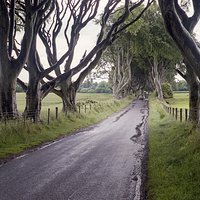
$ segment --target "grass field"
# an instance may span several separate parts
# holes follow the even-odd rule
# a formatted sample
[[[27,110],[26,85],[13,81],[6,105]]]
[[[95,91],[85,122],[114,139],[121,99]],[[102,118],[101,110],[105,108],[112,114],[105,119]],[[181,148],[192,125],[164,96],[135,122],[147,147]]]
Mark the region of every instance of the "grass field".
[[[167,101],[172,107],[183,108],[188,108],[189,106],[189,93],[187,92],[174,92],[174,97],[170,99],[167,99]]]
[[[88,100],[93,100],[97,102],[96,104],[92,105],[91,109],[87,109],[87,112],[83,111],[79,114],[80,113],[69,113],[66,115],[61,112],[61,100],[54,95],[50,94],[45,98],[43,102],[42,115],[46,115],[47,108],[53,109],[58,105],[60,112],[57,119],[55,119],[55,115],[51,116],[50,120],[50,124],[48,124],[44,117],[41,123],[35,124],[28,121],[17,120],[6,122],[6,124],[2,123],[0,125],[0,159],[5,158],[11,155],[17,154],[22,151],[31,147],[39,145],[45,142],[51,141],[61,136],[69,134],[78,129],[83,128],[96,123],[104,119],[113,113],[118,111],[127,106],[133,99],[133,97],[129,97],[120,101],[118,100],[113,100],[112,95],[102,94],[78,94],[77,100],[83,102]],[[25,94],[17,94],[18,109],[22,112],[25,104]]]
[[[108,102],[113,100],[111,94],[99,94],[89,93],[91,94],[85,93],[78,93],[77,96],[77,102],[83,102],[91,99],[95,101],[100,103],[103,102]],[[62,107],[62,102],[61,98],[60,98],[56,95],[53,93],[51,93],[47,96],[46,96],[42,102],[42,112],[44,111],[46,112],[48,108],[55,109],[53,108],[58,107],[60,111]],[[23,112],[25,105],[25,93],[17,93],[17,100],[18,110],[21,112]]]
[[[200,183],[200,137],[199,130],[194,130],[191,124],[187,123],[181,123],[176,121],[165,112],[158,101],[153,98],[150,102],[150,112],[148,121],[149,139],[149,151],[148,174],[148,200],[200,200],[200,189],[199,191]],[[173,105],[179,105],[182,107],[187,103],[181,104],[179,102],[186,102],[184,99],[180,100],[187,94],[177,94],[174,98],[178,97],[178,103]]]

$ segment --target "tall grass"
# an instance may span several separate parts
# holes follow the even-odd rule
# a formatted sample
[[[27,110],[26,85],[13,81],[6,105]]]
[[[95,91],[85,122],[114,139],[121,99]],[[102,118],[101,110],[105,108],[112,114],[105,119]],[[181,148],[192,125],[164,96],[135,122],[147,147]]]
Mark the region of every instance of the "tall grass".
[[[148,173],[148,200],[199,200],[200,198],[200,137],[199,130],[193,130],[192,124],[186,123],[181,123],[173,120],[162,108],[159,103],[154,100],[150,100],[150,112],[148,125],[149,135],[149,150]]]

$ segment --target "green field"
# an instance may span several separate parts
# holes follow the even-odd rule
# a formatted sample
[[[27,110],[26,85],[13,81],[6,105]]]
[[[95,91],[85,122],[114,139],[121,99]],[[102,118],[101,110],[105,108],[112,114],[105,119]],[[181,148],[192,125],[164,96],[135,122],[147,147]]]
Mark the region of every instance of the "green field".
[[[188,122],[178,122],[164,110],[159,101],[151,98],[150,105],[150,109],[148,122],[149,138],[149,151],[148,174],[148,200],[200,200],[200,189],[199,191],[200,183],[200,138],[199,129],[197,130]],[[188,99],[187,94],[175,94],[175,101],[173,98],[173,105],[183,107],[187,105],[187,101],[184,99]]]
[[[89,93],[91,94],[85,93],[78,93],[77,96],[77,102],[83,101],[82,102],[89,100],[93,100],[100,103],[103,102],[107,102],[112,101],[112,95],[110,94],[99,94]],[[60,111],[62,107],[62,102],[61,98],[54,94],[55,93],[51,93],[46,96],[42,102],[42,111],[47,111],[48,108],[55,109],[55,107],[58,107]],[[23,111],[25,107],[25,93],[17,93],[17,104],[19,112],[23,112]]]
[[[184,108],[188,108],[189,106],[189,93],[187,92],[174,92],[173,98],[165,100],[170,104],[171,107]]]

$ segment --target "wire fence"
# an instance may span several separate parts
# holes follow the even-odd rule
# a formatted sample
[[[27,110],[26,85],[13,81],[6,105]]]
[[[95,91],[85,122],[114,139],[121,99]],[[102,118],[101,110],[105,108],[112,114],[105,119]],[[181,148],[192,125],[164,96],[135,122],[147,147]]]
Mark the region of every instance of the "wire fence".
[[[162,102],[163,107],[165,110],[167,112],[177,120],[181,122],[184,121],[188,121],[189,117],[189,109],[185,108],[183,108],[171,107],[163,103]],[[193,109],[194,112],[199,112],[199,109]]]
[[[11,123],[14,124],[19,124],[23,123],[25,127],[26,123],[40,123],[49,125],[51,122],[55,122],[54,121],[64,117],[68,117],[73,114],[76,113],[68,110],[67,109],[64,113],[61,108],[60,111],[58,107],[53,108],[51,107],[52,108],[47,108],[46,111],[44,109],[40,114],[36,112],[28,112],[28,116],[24,113],[9,113],[7,112],[2,114],[4,115],[1,116],[1,124],[10,125]],[[93,112],[99,110],[99,111],[105,106],[110,106],[115,102],[111,102],[110,101],[106,102],[103,102],[99,103],[95,102],[91,103],[85,103],[77,104],[76,107],[77,108],[76,112],[80,114],[85,114],[89,112]]]

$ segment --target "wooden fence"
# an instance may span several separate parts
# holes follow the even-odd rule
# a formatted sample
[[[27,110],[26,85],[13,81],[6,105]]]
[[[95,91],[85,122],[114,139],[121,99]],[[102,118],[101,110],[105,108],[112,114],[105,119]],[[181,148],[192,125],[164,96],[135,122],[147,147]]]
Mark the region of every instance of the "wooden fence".
[[[68,111],[67,111],[64,113],[57,107],[53,108],[47,108],[47,110],[45,111],[43,110],[40,115],[40,119],[39,121],[43,124],[48,124],[48,125],[52,122],[59,119],[61,117],[66,116],[66,117],[70,115],[72,113]],[[5,113],[7,117],[1,119],[1,122],[8,126],[12,123],[17,124],[22,123],[25,125],[27,124],[25,123],[32,122],[37,123],[38,121],[38,119],[35,120],[37,121],[31,121],[30,119],[26,118],[26,116],[22,114],[19,114],[17,118],[13,119],[12,117],[13,113],[12,112],[9,116],[9,113]],[[77,106],[77,112],[81,114],[87,113],[88,112],[93,110],[91,109],[98,109],[102,107],[103,106],[110,106],[111,103],[109,102],[103,103],[105,102],[100,103],[96,103],[89,103],[78,105]],[[33,114],[35,114],[34,112]]]
[[[188,121],[189,115],[189,109],[185,108],[181,108],[171,107],[163,103],[163,105],[162,103],[163,107],[165,110],[167,112],[177,120],[181,121],[180,122],[184,121]]]

